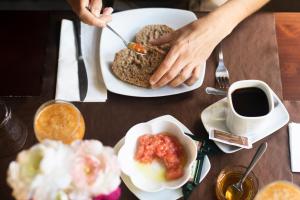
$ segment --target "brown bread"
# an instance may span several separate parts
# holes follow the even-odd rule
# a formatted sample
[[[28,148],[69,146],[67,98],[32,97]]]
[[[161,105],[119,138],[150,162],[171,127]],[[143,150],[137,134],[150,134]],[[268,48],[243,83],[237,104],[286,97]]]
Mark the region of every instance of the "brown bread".
[[[116,53],[113,63],[111,68],[116,77],[125,82],[141,87],[149,88],[150,86],[149,80],[151,76],[163,60],[165,56],[168,49],[165,45],[162,47],[156,47],[149,44],[149,39],[155,39],[161,36],[174,30],[165,25],[149,25],[144,27],[141,31],[137,33],[136,37],[136,41],[147,45],[147,51],[148,51],[146,55],[140,55],[129,49],[124,49]]]

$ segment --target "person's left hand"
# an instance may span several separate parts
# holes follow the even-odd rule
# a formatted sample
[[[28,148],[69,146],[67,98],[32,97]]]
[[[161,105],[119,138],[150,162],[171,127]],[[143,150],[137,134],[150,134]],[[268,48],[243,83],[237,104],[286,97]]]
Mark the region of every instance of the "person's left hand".
[[[190,85],[194,84],[199,78],[201,69],[209,56],[215,47],[224,37],[222,32],[218,31],[218,26],[221,28],[218,21],[207,17],[204,17],[172,33],[163,36],[157,40],[150,42],[155,45],[160,45],[166,43],[171,43],[171,48],[164,60],[151,77],[150,82],[152,88],[158,88],[168,84],[173,87],[176,87],[183,83]]]

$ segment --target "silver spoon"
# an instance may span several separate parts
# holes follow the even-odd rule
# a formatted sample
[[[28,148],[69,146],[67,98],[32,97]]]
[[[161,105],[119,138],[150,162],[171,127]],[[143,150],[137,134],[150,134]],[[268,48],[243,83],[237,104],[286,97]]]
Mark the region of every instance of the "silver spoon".
[[[121,39],[124,44],[126,48],[128,48],[132,50],[138,54],[142,55],[146,55],[147,53],[147,52],[146,48],[142,44],[134,42],[129,42],[124,39],[118,32],[113,29],[110,25],[106,24],[106,27],[109,29]],[[91,12],[91,9],[88,7],[85,8]]]
[[[226,200],[240,200],[243,194],[243,189],[242,185],[245,180],[254,167],[260,159],[265,152],[267,148],[267,144],[266,142],[262,144],[261,144],[254,156],[247,169],[242,178],[238,182],[234,184],[229,186],[226,190],[225,195]]]
[[[211,87],[206,87],[205,92],[208,94],[222,96],[226,96],[227,94],[227,92],[223,90],[218,89]]]
[[[126,47],[134,51],[138,54],[142,55],[146,55],[147,53],[146,49],[145,48],[142,44],[133,42],[129,42],[124,39],[121,35],[110,26],[107,24],[106,23],[106,27],[109,29],[120,38]],[[136,48],[137,47],[139,48]],[[138,50],[139,49],[141,50]]]

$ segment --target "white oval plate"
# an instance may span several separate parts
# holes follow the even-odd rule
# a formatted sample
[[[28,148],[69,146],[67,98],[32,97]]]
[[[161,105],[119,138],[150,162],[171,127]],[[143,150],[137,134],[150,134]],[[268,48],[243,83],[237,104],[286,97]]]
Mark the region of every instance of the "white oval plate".
[[[111,65],[117,52],[124,48],[123,42],[114,34],[109,29],[105,28],[102,31],[100,42],[100,64],[104,82],[108,90],[114,93],[130,96],[141,97],[156,97],[174,95],[194,90],[198,88],[202,85],[204,79],[206,64],[201,68],[200,77],[198,81],[193,86],[181,85],[180,87],[174,88],[167,86],[157,89],[149,89],[135,86],[124,82],[115,77],[111,70]],[[163,8],[145,8],[141,9],[136,9],[114,13],[112,16],[113,20],[108,24],[112,27],[128,41],[133,41],[136,33],[145,26],[151,24],[164,24],[176,29],[188,24],[197,19],[196,15],[192,12],[184,10]]]

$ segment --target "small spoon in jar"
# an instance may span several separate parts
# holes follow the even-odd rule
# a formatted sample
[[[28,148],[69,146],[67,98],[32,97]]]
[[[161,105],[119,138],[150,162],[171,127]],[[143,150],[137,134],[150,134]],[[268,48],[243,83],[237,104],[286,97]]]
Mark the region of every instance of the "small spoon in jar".
[[[267,144],[266,142],[262,144],[261,144],[255,154],[252,160],[243,176],[238,182],[234,184],[229,186],[226,190],[225,195],[226,200],[241,200],[241,198],[243,195],[243,189],[242,185],[245,180],[254,167],[260,159],[265,152],[267,148]]]

